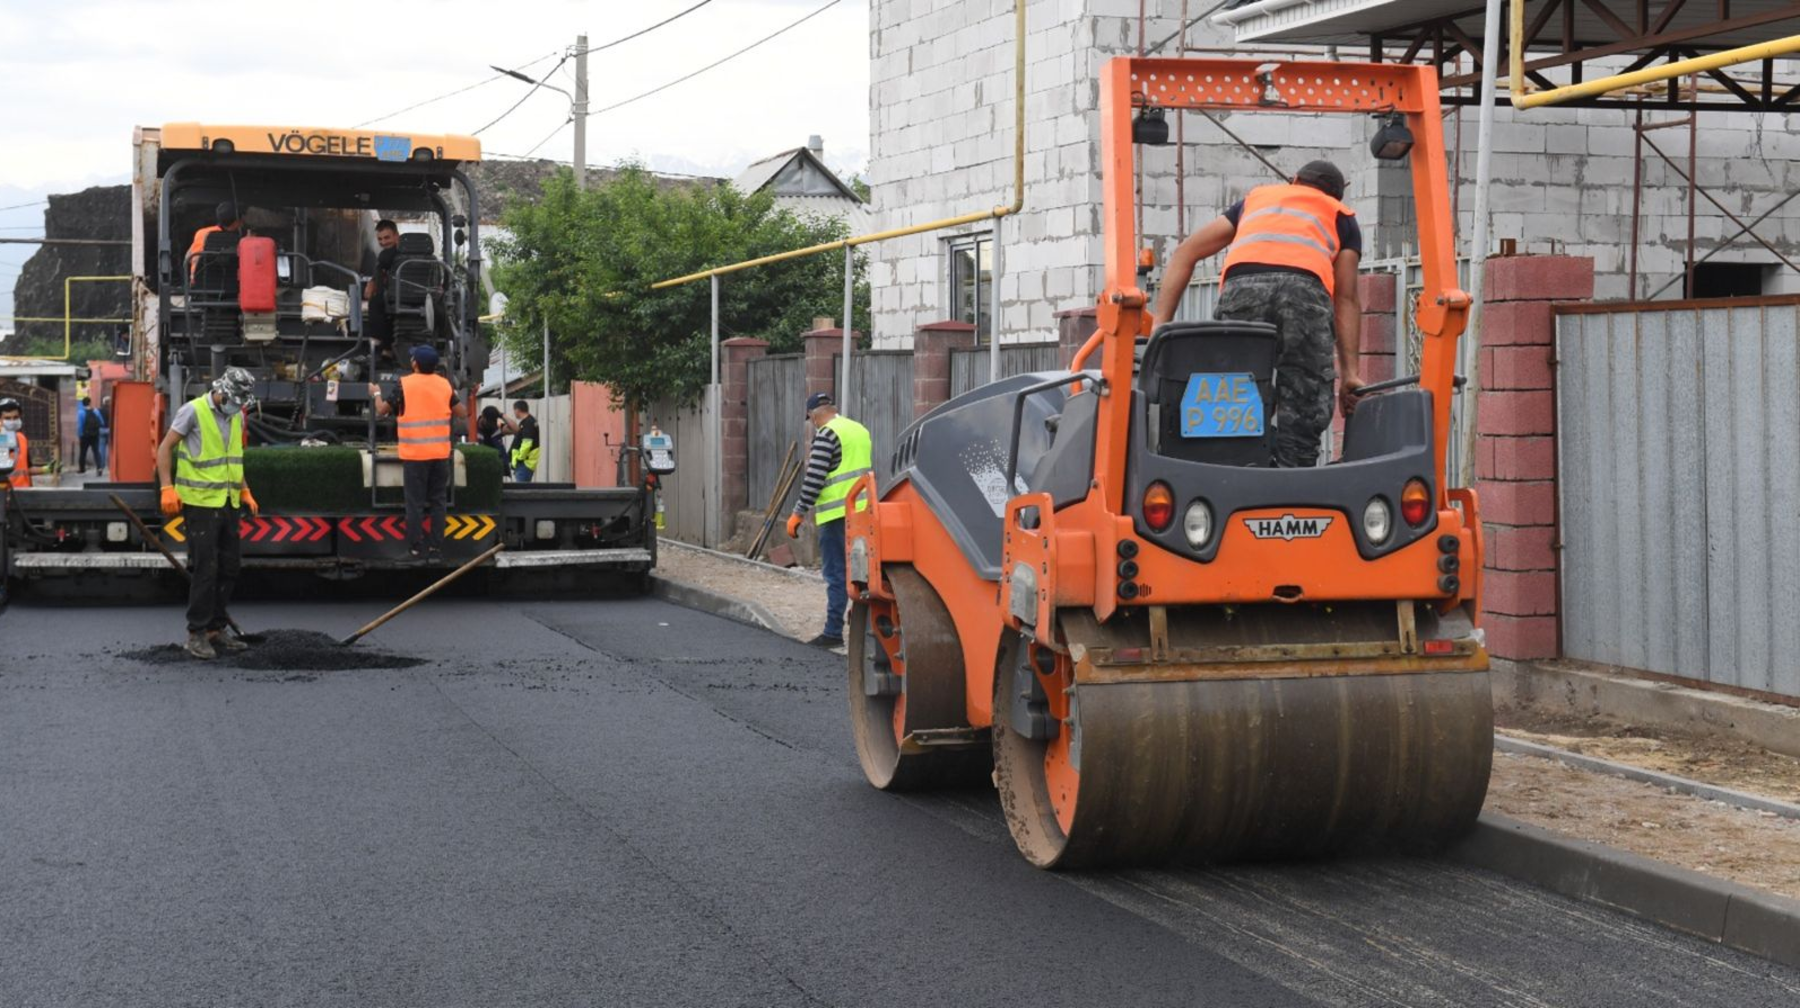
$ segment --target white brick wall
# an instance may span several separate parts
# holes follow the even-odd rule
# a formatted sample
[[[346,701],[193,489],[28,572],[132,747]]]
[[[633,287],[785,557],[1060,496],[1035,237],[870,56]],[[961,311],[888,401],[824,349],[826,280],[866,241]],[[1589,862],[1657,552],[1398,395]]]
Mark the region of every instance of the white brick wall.
[[[1013,25],[1010,0],[874,0],[871,43],[871,183],[881,229],[1004,206],[1011,199]],[[1003,221],[1002,340],[1038,340],[1053,335],[1053,312],[1093,304],[1101,274],[1097,123],[1098,71],[1107,58],[1137,47],[1137,0],[1029,0],[1027,45],[1026,210]],[[1567,251],[1596,257],[1602,296],[1624,296],[1627,285],[1634,142],[1631,113],[1621,110],[1496,110],[1494,176],[1490,194],[1493,239],[1513,238],[1525,252]],[[1320,156],[1337,162],[1350,180],[1349,195],[1372,251],[1411,246],[1410,221],[1383,222],[1380,210],[1406,209],[1405,173],[1377,173],[1365,146],[1370,124],[1359,116],[1222,115],[1224,123],[1286,172]],[[1274,180],[1269,170],[1202,116],[1187,113],[1185,178],[1178,206],[1174,147],[1141,148],[1145,241],[1165,257],[1177,241],[1255,185]],[[1793,117],[1714,112],[1704,119],[1698,176],[1732,212],[1750,220],[1800,184],[1800,122]],[[883,346],[906,345],[917,326],[949,316],[944,232],[883,242],[871,247],[876,342]],[[1646,148],[1639,257],[1646,292],[1682,270],[1687,229],[1685,183]],[[1476,113],[1462,111],[1461,238],[1467,240],[1474,194]],[[1757,229],[1790,256],[1800,256],[1800,199]],[[1701,255],[1736,228],[1702,198],[1696,215]],[[1746,237],[1719,257],[1725,261],[1775,261]],[[1650,134],[1685,167],[1686,131],[1673,129]],[[1176,31],[1174,17],[1151,18],[1145,35],[1153,44]],[[1210,28],[1196,27],[1190,41],[1215,46],[1228,41]],[[955,230],[957,235],[993,230],[988,221]],[[1455,137],[1454,116],[1444,124],[1447,149]]]

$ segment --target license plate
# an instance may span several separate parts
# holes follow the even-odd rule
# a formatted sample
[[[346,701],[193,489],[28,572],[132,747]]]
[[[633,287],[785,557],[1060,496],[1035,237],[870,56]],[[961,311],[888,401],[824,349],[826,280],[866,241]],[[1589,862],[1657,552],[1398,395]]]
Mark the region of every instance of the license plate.
[[[1181,401],[1181,436],[1185,438],[1227,438],[1261,436],[1264,431],[1264,405],[1254,376],[1248,373],[1195,373],[1190,376]]]

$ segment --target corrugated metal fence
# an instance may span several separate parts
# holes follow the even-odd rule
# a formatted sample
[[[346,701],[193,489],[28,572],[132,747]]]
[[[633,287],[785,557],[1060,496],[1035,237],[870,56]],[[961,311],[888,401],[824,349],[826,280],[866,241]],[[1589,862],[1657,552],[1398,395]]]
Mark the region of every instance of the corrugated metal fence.
[[[1787,298],[1753,305],[1568,314],[1558,316],[1558,411],[1564,653],[1567,657],[1800,697],[1800,626],[1791,605],[1800,594],[1800,536],[1794,533],[1796,507],[1800,505],[1800,456],[1793,450],[1800,431],[1800,303]]]
[[[1065,369],[1067,365],[1056,342],[1045,343],[1002,345],[1000,353],[1000,377],[1004,378],[1024,373]],[[975,388],[988,383],[990,371],[990,350],[987,346],[968,349],[953,349],[950,355],[950,393],[953,398]]]
[[[798,441],[797,457],[804,458],[811,438],[803,413],[805,397],[805,363],[800,354],[768,357],[748,362],[748,507],[761,510],[774,492],[779,468],[790,442]],[[879,481],[888,475],[887,464],[899,432],[913,419],[913,376],[911,351],[861,351],[851,358],[852,402],[843,406],[844,413],[869,428],[874,446],[874,461]],[[833,375],[837,375],[841,357],[833,356]],[[788,506],[799,481],[783,506]]]

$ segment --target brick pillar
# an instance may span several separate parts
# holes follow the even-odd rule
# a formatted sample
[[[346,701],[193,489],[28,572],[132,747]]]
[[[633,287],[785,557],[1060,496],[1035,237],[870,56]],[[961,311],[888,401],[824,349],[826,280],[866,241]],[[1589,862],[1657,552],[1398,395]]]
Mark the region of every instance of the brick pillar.
[[[1086,306],[1081,308],[1059,311],[1055,313],[1057,323],[1060,358],[1060,365],[1066,367],[1076,352],[1097,329],[1097,312],[1094,306]]]
[[[920,326],[915,332],[913,346],[913,372],[914,416],[921,416],[949,398],[951,389],[950,350],[971,348],[976,345],[975,326],[971,323],[959,321],[943,321]]]
[[[1358,282],[1362,316],[1359,367],[1362,379],[1370,383],[1385,381],[1398,376],[1396,357],[1397,275],[1389,273],[1359,275]]]
[[[1555,658],[1559,653],[1555,390],[1552,360],[1555,322],[1551,302],[1591,299],[1594,281],[1593,259],[1584,257],[1522,256],[1488,260],[1481,339],[1475,476],[1484,531],[1483,616],[1490,651],[1495,657],[1518,660]]]
[[[820,327],[802,334],[804,342],[806,387],[808,395],[818,392],[836,393],[837,377],[834,358],[841,353],[843,333],[841,328]],[[860,339],[861,334],[852,332],[853,339]]]
[[[753,506],[748,502],[748,396],[747,363],[764,356],[769,345],[767,341],[749,337],[735,337],[721,343],[721,398],[722,474],[721,501],[730,522],[733,512]]]

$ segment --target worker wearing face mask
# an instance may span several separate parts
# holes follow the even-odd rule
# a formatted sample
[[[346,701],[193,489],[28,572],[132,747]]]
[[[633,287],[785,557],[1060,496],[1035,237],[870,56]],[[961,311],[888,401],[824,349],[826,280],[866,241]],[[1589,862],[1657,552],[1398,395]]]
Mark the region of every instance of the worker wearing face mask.
[[[243,368],[227,368],[208,392],[180,407],[158,449],[158,469],[162,484],[160,507],[165,517],[182,516],[187,545],[190,580],[186,650],[197,658],[215,658],[219,649],[244,650],[248,645],[230,632],[227,609],[240,567],[239,508],[247,508],[254,516],[260,509],[245,482],[243,468],[244,428],[243,410],[254,401],[252,377]]]
[[[0,399],[0,484],[21,488],[31,488],[33,475],[50,474],[57,470],[54,465],[34,467],[29,464],[29,441],[23,430],[23,414],[21,404],[15,398]]]

